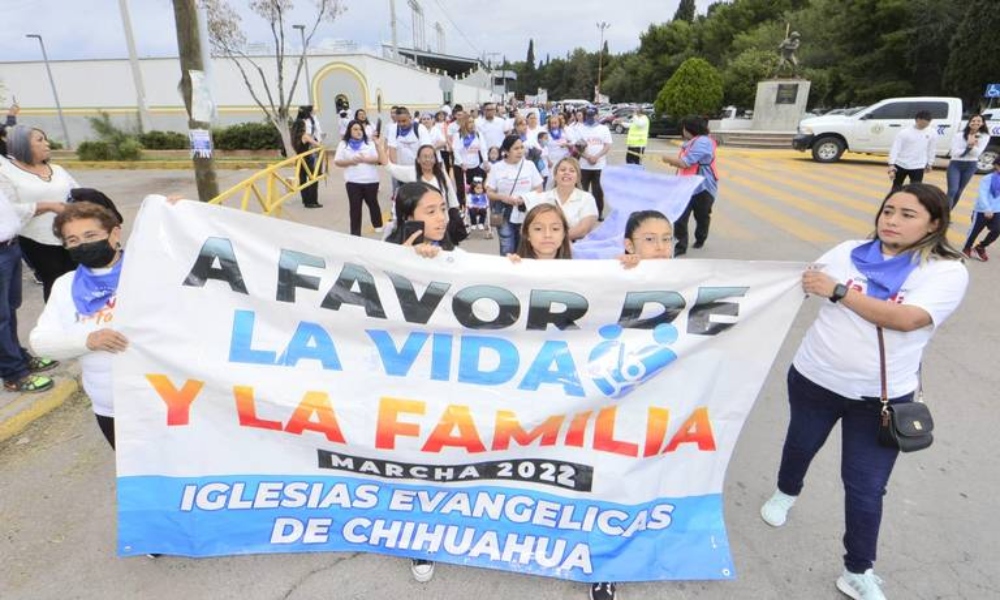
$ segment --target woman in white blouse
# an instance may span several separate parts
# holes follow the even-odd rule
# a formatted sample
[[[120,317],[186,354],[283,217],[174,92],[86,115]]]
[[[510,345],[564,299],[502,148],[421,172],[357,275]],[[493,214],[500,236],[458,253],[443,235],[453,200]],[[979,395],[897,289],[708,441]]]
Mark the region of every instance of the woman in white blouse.
[[[545,192],[531,192],[524,196],[528,210],[539,204],[547,203],[555,205],[561,208],[569,227],[568,236],[571,242],[581,239],[591,232],[597,224],[598,216],[596,201],[593,195],[579,188],[581,177],[581,169],[579,164],[573,157],[565,157],[556,163],[553,172],[555,187]]]
[[[950,201],[952,210],[956,206],[965,188],[977,170],[979,158],[989,143],[991,138],[984,117],[980,114],[975,114],[970,117],[964,130],[955,133],[952,140],[950,152],[950,159],[946,174],[947,184],[947,195]]]
[[[350,234],[356,236],[361,236],[362,202],[368,207],[371,223],[377,233],[381,233],[383,225],[381,210],[378,203],[379,177],[377,166],[385,162],[385,152],[379,151],[381,147],[370,140],[362,122],[356,120],[349,123],[343,139],[338,145],[334,159],[334,165],[345,168],[344,179],[349,202]]]
[[[8,188],[11,202],[16,204],[65,203],[72,189],[80,186],[64,169],[49,162],[51,152],[46,134],[40,129],[19,125],[9,129],[7,141],[9,160],[0,160],[0,175],[10,183]],[[77,267],[59,240],[52,232],[54,214],[46,213],[35,216],[21,230],[18,239],[24,257],[34,269],[43,286],[43,297],[47,301],[56,278],[73,270]]]

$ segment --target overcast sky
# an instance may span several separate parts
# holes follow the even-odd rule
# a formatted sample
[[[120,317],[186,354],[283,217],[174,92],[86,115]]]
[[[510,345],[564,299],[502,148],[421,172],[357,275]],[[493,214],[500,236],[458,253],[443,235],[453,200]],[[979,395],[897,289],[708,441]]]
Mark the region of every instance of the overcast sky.
[[[596,51],[601,36],[596,23],[604,20],[611,25],[604,33],[611,52],[616,53],[637,48],[640,34],[651,24],[665,22],[673,16],[679,0],[549,0],[420,0],[424,13],[426,42],[436,51],[435,22],[440,22],[445,29],[446,53],[473,57],[494,51],[512,60],[524,60],[529,37],[534,39],[536,58],[563,56],[577,46]],[[37,41],[23,37],[28,33],[42,34],[50,59],[121,58],[128,56],[118,0],[0,0],[0,61],[40,59]],[[361,47],[377,51],[381,42],[391,41],[389,0],[346,0],[347,11],[333,23],[322,23],[313,44],[351,39]],[[175,56],[177,52],[172,0],[128,0],[139,56]],[[244,26],[250,42],[268,42],[271,36],[263,21],[245,9],[249,0],[229,0],[244,16]],[[411,12],[406,0],[396,0],[399,45],[410,47],[413,39]],[[313,0],[295,0],[297,22],[307,23]],[[711,0],[698,0],[699,12],[703,12]]]

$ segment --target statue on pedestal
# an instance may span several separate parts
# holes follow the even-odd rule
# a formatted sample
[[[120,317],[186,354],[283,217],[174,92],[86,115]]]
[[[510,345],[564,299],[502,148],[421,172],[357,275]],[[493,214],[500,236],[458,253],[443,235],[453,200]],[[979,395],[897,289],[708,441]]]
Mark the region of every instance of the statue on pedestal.
[[[786,67],[790,69],[792,77],[798,78],[799,63],[795,54],[800,46],[800,34],[796,31],[792,31],[782,42],[778,48],[780,59],[778,64],[775,68],[774,75],[778,76]]]

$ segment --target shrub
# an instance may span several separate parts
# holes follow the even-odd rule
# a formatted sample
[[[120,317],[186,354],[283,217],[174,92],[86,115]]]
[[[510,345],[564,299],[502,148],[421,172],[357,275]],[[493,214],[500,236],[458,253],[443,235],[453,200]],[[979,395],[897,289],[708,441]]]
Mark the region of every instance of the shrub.
[[[112,123],[108,113],[101,111],[99,117],[89,117],[88,120],[93,130],[99,136],[99,141],[84,142],[78,147],[77,154],[83,160],[140,160],[142,146],[133,134],[128,133]]]
[[[213,130],[214,148],[221,150],[277,150],[283,147],[280,135],[277,129],[269,123],[261,123],[241,123],[218,129]]]
[[[656,98],[655,107],[658,114],[667,114],[680,118],[687,115],[713,115],[721,108],[723,97],[723,83],[719,72],[706,60],[699,58],[686,59],[665,84]]]
[[[102,161],[111,160],[111,151],[108,143],[103,141],[86,141],[79,144],[77,148],[77,154],[80,159],[86,161]]]
[[[128,137],[119,144],[117,148],[117,155],[115,160],[136,161],[141,159],[142,151],[142,145],[135,137]]]
[[[187,135],[183,133],[171,131],[162,131],[155,130],[139,134],[138,139],[143,148],[150,150],[185,150],[189,148],[189,139]]]

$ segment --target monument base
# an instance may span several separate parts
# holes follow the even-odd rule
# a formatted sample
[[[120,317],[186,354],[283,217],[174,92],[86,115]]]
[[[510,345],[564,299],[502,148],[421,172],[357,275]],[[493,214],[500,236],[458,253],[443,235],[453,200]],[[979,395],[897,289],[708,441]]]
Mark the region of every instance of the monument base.
[[[752,130],[761,131],[784,132],[794,132],[806,109],[811,82],[803,79],[774,79],[758,82],[754,108]]]

